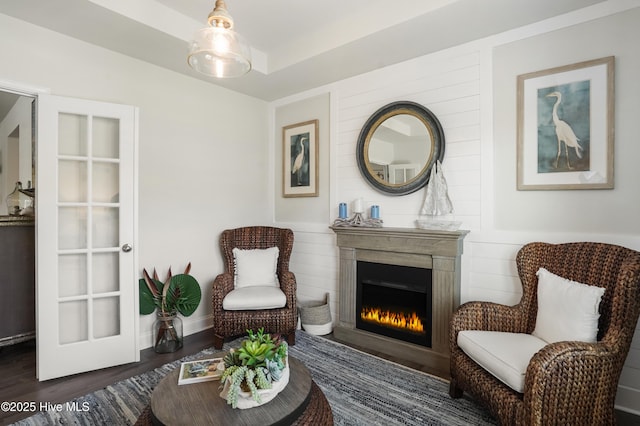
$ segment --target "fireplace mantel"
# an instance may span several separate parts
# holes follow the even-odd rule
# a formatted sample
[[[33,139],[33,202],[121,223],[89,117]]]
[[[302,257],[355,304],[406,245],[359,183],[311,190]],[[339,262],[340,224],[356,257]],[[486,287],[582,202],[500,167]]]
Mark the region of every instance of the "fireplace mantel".
[[[453,312],[460,302],[460,277],[461,273],[460,260],[463,250],[463,239],[469,231],[435,231],[420,229],[400,228],[330,227],[336,234],[340,255],[338,323],[334,329],[335,339],[428,366],[437,374],[448,377],[449,365],[449,323]],[[432,270],[433,295],[432,300],[432,347],[428,348],[361,330],[356,328],[356,273],[358,261],[425,268]]]

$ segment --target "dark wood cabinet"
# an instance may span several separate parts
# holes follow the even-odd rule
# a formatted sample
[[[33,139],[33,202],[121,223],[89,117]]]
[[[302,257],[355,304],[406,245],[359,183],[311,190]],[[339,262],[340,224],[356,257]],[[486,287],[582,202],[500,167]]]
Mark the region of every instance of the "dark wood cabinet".
[[[35,334],[35,246],[34,223],[33,218],[19,217],[0,217],[0,346],[5,346],[33,338]]]

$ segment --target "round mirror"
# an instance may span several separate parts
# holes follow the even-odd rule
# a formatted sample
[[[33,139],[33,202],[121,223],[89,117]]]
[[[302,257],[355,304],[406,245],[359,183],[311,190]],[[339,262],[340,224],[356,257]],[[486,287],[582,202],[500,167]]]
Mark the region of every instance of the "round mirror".
[[[437,160],[443,161],[444,153],[444,135],[441,125],[435,116],[427,108],[412,102],[402,101],[389,104],[376,111],[366,122],[359,135],[356,154],[359,169],[369,184],[378,190],[391,195],[405,195],[417,191],[428,183],[431,168]]]

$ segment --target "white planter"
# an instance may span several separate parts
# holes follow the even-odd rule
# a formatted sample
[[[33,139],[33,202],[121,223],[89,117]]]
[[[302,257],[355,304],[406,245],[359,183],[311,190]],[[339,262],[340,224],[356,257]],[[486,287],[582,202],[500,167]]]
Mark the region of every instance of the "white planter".
[[[290,373],[288,363],[283,370],[280,380],[272,382],[272,389],[259,389],[258,392],[261,402],[256,402],[250,392],[239,391],[237,402],[237,408],[244,409],[256,407],[268,403],[288,385]],[[226,381],[220,396],[227,401],[228,392],[230,387],[230,382]]]

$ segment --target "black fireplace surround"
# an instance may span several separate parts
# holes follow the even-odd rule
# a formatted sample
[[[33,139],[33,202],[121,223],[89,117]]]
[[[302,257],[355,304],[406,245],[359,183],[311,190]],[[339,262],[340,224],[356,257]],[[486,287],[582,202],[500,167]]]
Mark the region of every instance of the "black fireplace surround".
[[[356,309],[356,328],[431,348],[432,304],[432,270],[424,268],[358,261],[357,266]]]

